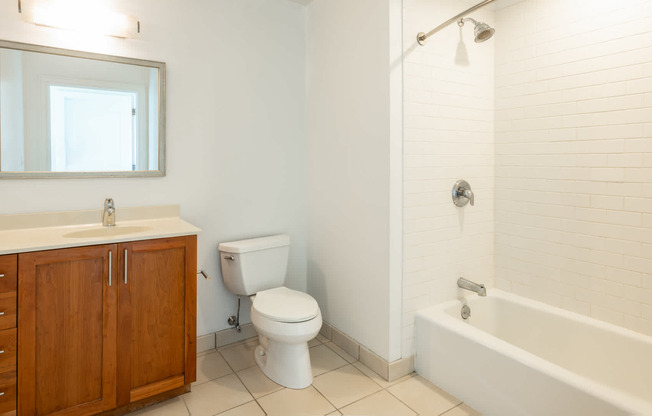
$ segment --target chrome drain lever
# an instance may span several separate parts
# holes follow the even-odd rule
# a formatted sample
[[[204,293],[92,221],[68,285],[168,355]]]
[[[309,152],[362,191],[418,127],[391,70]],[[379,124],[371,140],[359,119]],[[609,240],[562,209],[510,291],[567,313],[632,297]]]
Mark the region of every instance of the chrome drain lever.
[[[462,318],[466,320],[467,319],[471,316],[471,310],[469,306],[467,305],[463,305],[461,309],[461,314]]]

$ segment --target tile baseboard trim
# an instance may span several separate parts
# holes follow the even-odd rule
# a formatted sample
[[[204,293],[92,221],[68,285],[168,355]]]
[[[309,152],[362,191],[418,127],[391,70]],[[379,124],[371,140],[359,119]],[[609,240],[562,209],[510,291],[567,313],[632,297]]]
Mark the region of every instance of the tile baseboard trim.
[[[332,336],[332,326],[325,322],[324,321],[320,330],[319,334],[323,336],[329,340],[331,340]]]
[[[391,382],[414,371],[414,356],[405,357],[390,363],[363,346],[353,339],[326,322],[324,322],[320,331],[320,334],[357,359],[371,369],[388,382]]]
[[[200,353],[211,350],[216,348],[215,340],[216,338],[215,333],[210,333],[212,334],[202,335],[197,337],[196,348],[196,353]]]
[[[360,360],[360,355],[361,345],[353,339],[342,332],[331,326],[331,341],[336,345],[352,356],[357,360]]]
[[[197,339],[197,353],[199,353],[218,348],[254,337],[258,336],[251,322],[246,324],[241,325],[241,332],[237,332],[236,328],[229,328],[212,333],[200,336]]]
[[[321,335],[364,364],[388,382],[391,382],[414,371],[414,356],[405,357],[390,363],[360,344],[356,341],[328,323],[324,322],[319,333]],[[251,322],[241,326],[241,332],[237,332],[236,328],[231,328],[200,336],[197,339],[197,353],[208,351],[258,336]]]
[[[392,382],[398,379],[415,371],[414,359],[414,355],[407,357],[396,360],[389,364],[389,374],[388,381]]]

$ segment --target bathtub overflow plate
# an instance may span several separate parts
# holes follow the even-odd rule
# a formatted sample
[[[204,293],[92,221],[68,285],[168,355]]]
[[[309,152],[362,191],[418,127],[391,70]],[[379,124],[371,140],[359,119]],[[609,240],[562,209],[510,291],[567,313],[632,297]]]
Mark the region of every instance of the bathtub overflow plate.
[[[462,318],[466,320],[467,319],[470,317],[471,313],[470,307],[467,305],[463,305],[461,309],[461,314]]]

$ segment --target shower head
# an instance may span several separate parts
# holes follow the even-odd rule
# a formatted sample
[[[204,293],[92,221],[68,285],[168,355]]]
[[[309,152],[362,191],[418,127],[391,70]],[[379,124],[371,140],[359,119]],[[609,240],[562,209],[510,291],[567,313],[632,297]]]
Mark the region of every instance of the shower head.
[[[474,34],[474,39],[476,43],[482,42],[492,37],[495,31],[494,29],[487,24],[482,22],[475,23]]]
[[[485,41],[492,37],[495,32],[495,30],[485,23],[477,21],[471,18],[463,18],[458,21],[458,26],[462,27],[466,21],[470,21],[474,23],[475,26],[474,31],[474,40],[477,44]]]

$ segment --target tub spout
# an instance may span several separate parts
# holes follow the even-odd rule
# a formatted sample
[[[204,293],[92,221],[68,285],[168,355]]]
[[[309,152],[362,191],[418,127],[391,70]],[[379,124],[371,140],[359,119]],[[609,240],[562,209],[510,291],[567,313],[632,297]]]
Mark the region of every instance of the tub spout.
[[[484,285],[475,283],[464,278],[459,278],[457,282],[458,287],[475,292],[480,296],[486,296],[486,289]]]

